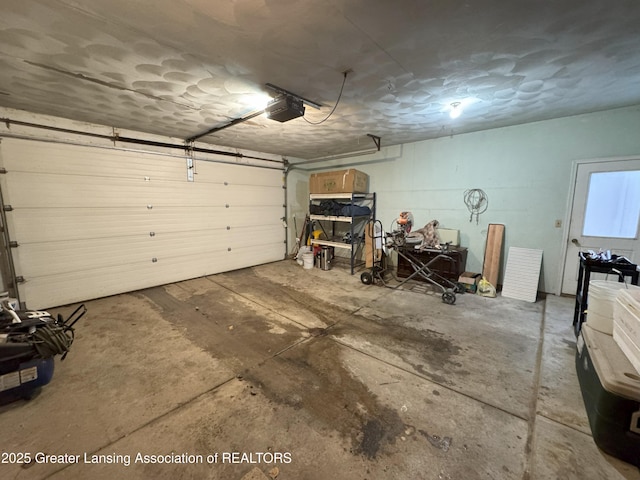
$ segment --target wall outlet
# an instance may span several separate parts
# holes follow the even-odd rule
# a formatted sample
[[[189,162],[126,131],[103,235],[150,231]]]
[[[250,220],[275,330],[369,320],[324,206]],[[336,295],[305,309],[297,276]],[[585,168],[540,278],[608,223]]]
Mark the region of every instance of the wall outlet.
[[[562,220],[558,219],[556,220],[555,221],[555,227],[557,228],[561,228],[562,226]]]

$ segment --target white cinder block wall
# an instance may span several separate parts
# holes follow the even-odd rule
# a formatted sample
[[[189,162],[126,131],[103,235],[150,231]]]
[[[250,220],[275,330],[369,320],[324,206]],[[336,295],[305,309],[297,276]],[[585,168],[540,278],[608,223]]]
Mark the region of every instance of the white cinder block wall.
[[[469,248],[467,270],[481,272],[488,223],[501,223],[506,225],[502,269],[498,283],[502,283],[507,250],[511,246],[540,249],[544,251],[539,290],[550,293],[559,293],[563,250],[573,164],[576,160],[633,155],[640,154],[640,107],[633,107],[502,128],[385,148],[378,154],[351,158],[324,164],[314,163],[302,166],[313,170],[292,169],[287,178],[290,226],[294,214],[300,230],[308,202],[308,175],[316,171],[344,168],[356,168],[370,175],[370,190],[378,193],[377,217],[388,230],[400,211],[411,210],[418,227],[434,219],[438,220],[442,227],[460,229],[461,244]],[[488,210],[480,216],[478,224],[469,221],[470,214],[463,200],[465,189],[479,188],[485,191],[489,200]],[[290,245],[295,244],[293,229],[290,229]],[[562,228],[555,227],[556,220],[562,220]]]

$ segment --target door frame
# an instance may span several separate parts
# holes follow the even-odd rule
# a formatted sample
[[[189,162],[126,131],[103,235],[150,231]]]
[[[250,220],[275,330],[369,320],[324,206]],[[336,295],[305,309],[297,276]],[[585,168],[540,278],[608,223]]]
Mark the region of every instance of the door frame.
[[[573,161],[570,179],[570,186],[567,198],[567,203],[564,220],[561,251],[561,261],[558,271],[556,293],[557,297],[562,295],[562,284],[565,271],[566,259],[570,234],[570,223],[573,211],[578,170],[579,166],[583,164],[598,163],[605,163],[619,161],[625,161],[640,160],[640,154],[634,155],[610,157],[600,157],[588,159],[578,159]]]

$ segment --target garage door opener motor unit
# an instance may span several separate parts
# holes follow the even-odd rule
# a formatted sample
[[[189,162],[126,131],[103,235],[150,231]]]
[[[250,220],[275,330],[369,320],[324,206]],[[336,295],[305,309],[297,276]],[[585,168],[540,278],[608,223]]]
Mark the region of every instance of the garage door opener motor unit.
[[[269,103],[265,110],[267,118],[280,122],[284,122],[303,116],[305,112],[305,108],[302,99],[289,95],[280,95]]]
[[[61,354],[61,359],[65,358],[74,340],[74,326],[87,310],[83,303],[65,320],[59,313],[55,320],[47,311],[15,310],[9,299],[5,298],[0,303],[0,405],[22,398],[29,399],[53,378],[54,357]]]

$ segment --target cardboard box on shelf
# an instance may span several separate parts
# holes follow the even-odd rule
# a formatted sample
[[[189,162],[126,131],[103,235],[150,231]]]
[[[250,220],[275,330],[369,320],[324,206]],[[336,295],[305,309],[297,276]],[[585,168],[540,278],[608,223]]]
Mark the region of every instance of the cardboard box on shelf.
[[[338,193],[368,193],[368,175],[360,171],[352,169],[342,170],[311,174],[309,181],[309,192],[312,194]]]
[[[472,272],[463,272],[459,277],[458,282],[464,285],[467,292],[471,293],[475,293],[477,289],[477,285],[481,278],[481,274]]]

